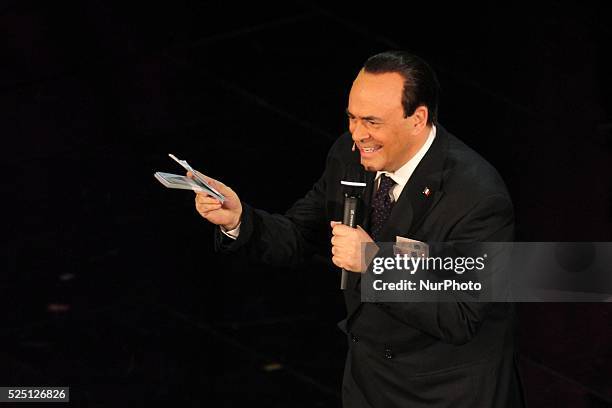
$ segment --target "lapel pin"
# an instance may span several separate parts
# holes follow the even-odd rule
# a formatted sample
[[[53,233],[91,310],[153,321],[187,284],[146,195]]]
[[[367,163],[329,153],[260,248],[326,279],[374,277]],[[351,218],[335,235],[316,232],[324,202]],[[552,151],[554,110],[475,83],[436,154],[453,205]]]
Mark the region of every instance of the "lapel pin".
[[[430,191],[429,187],[426,187],[423,191],[422,193],[427,197],[429,197],[431,193],[431,189]]]

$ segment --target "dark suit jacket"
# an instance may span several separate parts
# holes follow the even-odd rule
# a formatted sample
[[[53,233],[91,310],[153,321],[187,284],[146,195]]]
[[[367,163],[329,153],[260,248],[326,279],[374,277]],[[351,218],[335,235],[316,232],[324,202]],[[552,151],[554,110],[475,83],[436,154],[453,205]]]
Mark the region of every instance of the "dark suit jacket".
[[[349,273],[349,289],[344,291],[348,317],[338,325],[348,334],[349,346],[343,386],[343,398],[345,407],[523,407],[514,349],[514,310],[511,304],[446,302],[442,303],[361,303],[360,274]],[[493,167],[465,144],[438,125],[435,140],[404,188],[381,234],[380,242],[394,242],[397,235],[427,242],[476,241],[512,241],[514,224],[512,203],[503,181]],[[295,265],[319,250],[329,257],[330,233],[329,221],[342,219],[343,199],[340,183],[348,163],[359,163],[359,152],[353,152],[351,135],[347,133],[339,138],[328,154],[325,171],[305,197],[297,201],[285,215],[270,214],[244,203],[240,234],[236,241],[231,241],[217,230],[215,243],[218,250],[231,253],[241,253],[255,260],[277,265]],[[367,173],[368,184],[364,197],[367,215],[375,173]],[[364,222],[367,231],[369,221],[367,216]],[[427,187],[432,194],[422,194]]]

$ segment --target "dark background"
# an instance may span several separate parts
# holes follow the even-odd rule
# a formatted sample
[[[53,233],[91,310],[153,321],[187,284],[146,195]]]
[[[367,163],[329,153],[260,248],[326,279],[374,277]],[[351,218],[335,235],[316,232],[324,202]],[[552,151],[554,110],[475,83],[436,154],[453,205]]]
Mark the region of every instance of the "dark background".
[[[441,123],[492,162],[506,180],[516,207],[518,241],[612,241],[610,162],[612,158],[611,28],[604,8],[548,1],[527,6],[404,5],[310,2],[280,4],[182,1],[139,2],[103,1],[42,2],[5,0],[0,7],[0,120],[3,145],[3,221],[7,243],[2,248],[0,358],[0,385],[70,385],[73,402],[125,407],[142,400],[164,400],[180,406],[197,406],[340,407],[340,381],[347,346],[336,324],[344,314],[336,269],[313,264],[290,270],[256,266],[212,252],[212,228],[194,212],[193,193],[163,189],[152,177],[154,171],[181,172],[167,156],[169,151],[234,188],[247,203],[271,211],[284,211],[312,185],[322,171],[327,150],[347,125],[344,112],[351,83],[367,56],[389,49],[407,49],[431,61],[442,83]],[[527,396],[533,407],[603,407],[612,405],[612,309],[609,304],[520,304],[520,351]]]

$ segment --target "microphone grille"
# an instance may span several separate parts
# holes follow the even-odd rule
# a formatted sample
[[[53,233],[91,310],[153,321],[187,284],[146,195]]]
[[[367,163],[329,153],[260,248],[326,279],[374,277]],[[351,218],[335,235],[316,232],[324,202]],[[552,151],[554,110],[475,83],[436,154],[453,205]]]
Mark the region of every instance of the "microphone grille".
[[[366,176],[364,168],[360,164],[356,163],[350,163],[346,165],[345,170],[344,177],[341,181],[343,188],[344,193],[351,195],[358,195],[357,193],[361,190],[366,187]]]
[[[356,163],[347,164],[345,169],[344,180],[349,182],[364,183],[365,181],[365,173],[364,169],[360,164]]]

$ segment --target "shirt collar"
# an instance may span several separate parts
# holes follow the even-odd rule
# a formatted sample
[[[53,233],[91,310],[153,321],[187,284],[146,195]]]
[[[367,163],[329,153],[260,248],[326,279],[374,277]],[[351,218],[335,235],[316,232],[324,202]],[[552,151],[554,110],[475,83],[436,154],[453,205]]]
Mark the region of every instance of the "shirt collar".
[[[436,128],[433,124],[430,132],[425,142],[415,155],[397,170],[395,172],[381,171],[377,171],[376,178],[377,182],[381,174],[385,174],[393,180],[397,184],[403,187],[407,182],[422,159],[429,149],[434,140],[436,133]]]

